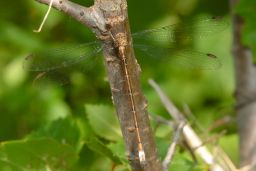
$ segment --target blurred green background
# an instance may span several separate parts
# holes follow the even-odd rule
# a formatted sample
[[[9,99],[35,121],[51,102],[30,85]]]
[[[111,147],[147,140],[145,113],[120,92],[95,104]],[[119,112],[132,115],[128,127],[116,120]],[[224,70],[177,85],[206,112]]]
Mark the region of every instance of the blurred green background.
[[[116,120],[109,87],[101,56],[93,58],[83,63],[82,67],[51,73],[46,77],[35,81],[36,73],[26,71],[22,66],[26,56],[38,48],[46,49],[67,43],[76,44],[88,42],[95,40],[95,36],[90,30],[59,11],[52,10],[41,33],[34,33],[33,30],[39,26],[48,7],[30,0],[0,1],[0,143],[0,170],[8,169],[15,170],[35,170],[39,168],[43,170],[51,169],[56,170],[109,170],[114,167],[118,170],[127,170],[128,166],[121,134]],[[149,110],[152,115],[159,115],[167,119],[171,119],[161,103],[155,91],[148,85],[147,81],[150,77],[156,81],[182,111],[187,104],[193,115],[188,115],[192,125],[197,125],[196,129],[203,138],[207,134],[214,134],[226,129],[228,133],[220,139],[220,143],[237,165],[237,140],[233,109],[234,74],[231,53],[231,25],[221,32],[210,35],[201,39],[195,36],[192,46],[196,51],[214,53],[221,62],[222,66],[218,69],[208,70],[189,70],[185,68],[175,68],[170,64],[138,53],[137,57],[142,69],[141,83],[146,97],[149,102]],[[142,0],[140,1],[128,1],[130,23],[132,32],[164,26],[179,21],[194,21],[198,17],[223,16],[229,23],[230,17],[230,12],[228,0],[161,0],[157,1],[151,0]],[[179,148],[174,163],[171,167],[177,170],[187,170],[192,168],[196,170],[204,170],[206,166],[194,162],[187,152]],[[173,131],[165,126],[158,126],[153,119],[152,124],[156,132],[156,140],[161,158],[165,155]],[[209,127],[217,120],[222,119],[227,116],[231,118],[231,122],[210,132],[203,131]],[[92,0],[76,0],[76,2],[86,6],[93,4]],[[62,80],[68,81],[63,84]]]

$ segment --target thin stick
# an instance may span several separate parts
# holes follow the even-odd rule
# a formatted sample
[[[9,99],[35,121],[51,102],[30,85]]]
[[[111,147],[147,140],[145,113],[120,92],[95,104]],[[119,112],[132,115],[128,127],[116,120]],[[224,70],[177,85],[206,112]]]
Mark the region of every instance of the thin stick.
[[[171,163],[173,156],[175,152],[176,146],[180,137],[180,136],[182,132],[183,127],[185,126],[185,122],[182,121],[178,126],[178,127],[173,138],[173,142],[170,145],[168,149],[168,151],[164,160],[162,164],[163,164],[164,171],[168,171],[168,168]]]
[[[169,113],[175,120],[176,121],[184,120],[185,118],[181,115],[179,111],[171,101],[163,92],[159,86],[152,80],[151,79],[148,81],[149,83],[155,90],[158,94],[160,98],[166,109]]]
[[[150,117],[151,119],[152,117],[153,121],[154,119],[157,124],[164,124],[169,126],[173,128],[175,127],[174,124],[175,126],[174,122],[168,120],[160,116],[151,114]]]
[[[37,30],[33,30],[33,32],[39,33],[39,31],[40,33],[46,20],[49,14],[52,7],[53,1],[54,0],[51,0],[49,5],[48,8],[48,9],[44,17],[42,22],[41,22],[40,26]]]
[[[235,119],[233,119],[229,116],[225,116],[225,117],[220,119],[216,121],[211,125],[207,128],[208,133],[209,132],[221,126],[229,123],[233,120]]]
[[[185,119],[181,113],[171,101],[164,93],[158,85],[153,80],[149,80],[149,84],[153,87],[158,94],[161,100],[165,107],[168,111],[171,116],[173,117],[176,122],[184,121]],[[185,140],[191,149],[195,149],[194,148],[199,146],[202,144],[202,140],[199,137],[191,127],[190,125],[186,124],[185,124],[182,130]],[[213,156],[204,145],[199,148],[197,148],[195,152],[200,156],[205,163],[211,165],[213,171],[223,171],[224,169],[215,161]]]
[[[233,163],[227,154],[221,149],[219,145],[216,145],[214,149],[216,150],[216,156],[220,156],[218,157],[221,158],[223,162],[224,162],[226,167],[228,167],[227,171],[228,170],[234,171],[238,171],[238,170]]]

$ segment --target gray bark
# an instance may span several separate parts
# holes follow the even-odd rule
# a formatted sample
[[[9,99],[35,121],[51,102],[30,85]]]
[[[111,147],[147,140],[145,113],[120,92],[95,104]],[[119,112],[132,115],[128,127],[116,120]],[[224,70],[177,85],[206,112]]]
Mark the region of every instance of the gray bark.
[[[240,141],[240,166],[250,165],[252,166],[251,171],[256,170],[256,164],[255,166],[256,158],[256,147],[255,149],[256,141],[256,81],[256,70],[252,60],[252,56],[250,50],[242,44],[242,31],[244,24],[243,19],[239,16],[237,14],[233,14],[233,53],[235,68],[235,72],[236,88],[235,92],[236,104],[236,110],[238,126]],[[231,6],[234,7],[234,5],[238,3],[239,0],[231,0]]]

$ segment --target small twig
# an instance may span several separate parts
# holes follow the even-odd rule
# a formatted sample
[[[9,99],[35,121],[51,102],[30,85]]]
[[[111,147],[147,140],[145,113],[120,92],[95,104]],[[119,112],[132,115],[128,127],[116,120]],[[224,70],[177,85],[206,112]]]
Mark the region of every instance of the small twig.
[[[171,163],[176,147],[177,144],[179,139],[182,132],[183,127],[185,126],[185,122],[181,121],[183,122],[180,122],[176,131],[175,132],[175,136],[174,134],[173,140],[168,149],[168,151],[165,158],[164,159],[162,164],[163,164],[164,171],[168,171],[168,167]]]
[[[166,119],[160,116],[151,114],[149,116],[158,123],[168,125],[173,128],[174,128],[174,123],[173,122]]]
[[[214,149],[216,150],[216,154],[214,154],[223,160],[221,161],[225,163],[224,164],[227,168],[227,170],[235,171],[239,171],[238,170],[229,157],[220,147],[219,145],[216,145]]]
[[[179,111],[172,102],[163,92],[157,84],[151,79],[148,81],[149,83],[155,90],[158,94],[162,102],[169,113],[177,122],[181,120],[185,120],[185,118],[181,115]]]
[[[205,129],[206,130],[197,120],[196,117],[192,112],[187,104],[184,104],[183,106],[184,114],[188,120],[189,120],[191,125],[195,125],[201,132],[206,133]]]
[[[149,84],[153,87],[158,94],[161,100],[165,107],[168,111],[171,116],[173,117],[176,122],[185,121],[185,119],[183,115],[181,113],[175,106],[171,101],[164,93],[161,89],[153,80],[149,80]],[[185,140],[190,148],[193,149],[196,147],[200,146],[202,144],[202,140],[199,137],[191,127],[191,126],[187,124],[183,127],[182,131]],[[205,146],[201,146],[200,148],[197,148],[195,152],[200,156],[205,163],[212,166],[211,170],[214,171],[223,171],[224,169],[215,161],[213,156]]]
[[[51,0],[47,11],[44,17],[42,23],[41,21],[40,27],[36,30],[32,30],[37,33],[41,32],[41,31],[46,20],[49,14],[52,7],[53,1],[54,0]]]
[[[233,163],[229,156],[225,153],[219,145],[216,145],[215,148],[216,151],[216,155],[220,158],[221,158],[224,163],[225,166],[228,167],[226,170],[235,171],[250,171],[255,167],[256,163],[256,161],[254,161],[250,164],[244,166],[238,169],[236,167]]]
[[[212,131],[212,130],[217,128],[223,125],[230,123],[232,120],[233,119],[229,116],[225,116],[225,117],[220,119],[216,121],[211,125],[207,128],[208,132]]]
[[[227,132],[228,131],[224,130],[223,131],[216,135],[210,136],[212,137],[207,137],[207,139],[203,141],[201,145],[198,146],[193,148],[193,152],[194,151],[199,148],[206,145],[207,144],[215,142],[225,135]]]
[[[67,14],[75,19],[79,22],[85,25],[91,29],[96,33],[99,34],[100,31],[106,31],[105,28],[105,21],[103,15],[101,15],[100,11],[99,13],[98,6],[96,8],[95,5],[89,7],[85,7],[71,1],[67,0],[35,0],[43,4],[50,5],[50,2],[52,2],[52,7]]]

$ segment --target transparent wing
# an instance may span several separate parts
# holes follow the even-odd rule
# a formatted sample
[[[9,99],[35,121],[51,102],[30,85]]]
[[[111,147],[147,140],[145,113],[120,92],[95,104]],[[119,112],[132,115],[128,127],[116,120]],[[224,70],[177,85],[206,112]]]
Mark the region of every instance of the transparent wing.
[[[167,62],[172,62],[174,67],[180,67],[188,69],[217,69],[221,67],[221,63],[218,57],[210,53],[204,53],[195,51],[190,49],[186,49],[178,50],[174,48],[158,48],[154,46],[142,45],[134,44],[134,48],[139,50],[156,59],[160,62],[164,63]]]
[[[27,56],[24,61],[23,66],[25,70],[34,71],[47,72],[58,69],[68,67],[70,66],[86,60],[94,56],[99,53],[102,49],[100,42],[96,41],[95,42],[87,43],[79,45],[73,45],[61,46],[61,48],[54,48],[45,50],[40,50],[33,53]]]
[[[149,42],[149,41],[157,43],[164,43],[171,44],[180,40],[186,40],[194,38],[195,36],[200,37],[208,36],[217,33],[226,29],[228,25],[229,25],[227,21],[221,17],[211,17],[209,18],[202,18],[198,19],[193,22],[184,24],[180,23],[163,27],[162,28],[152,29],[147,30],[139,32],[132,34],[133,39],[135,43],[144,43],[144,41]]]
[[[48,72],[44,71],[46,72],[35,72],[33,75],[33,86],[40,87],[42,85],[44,85],[53,81],[58,85],[64,86],[65,85],[69,84],[70,82],[69,78],[68,76],[70,75],[63,74],[58,71],[54,71],[54,73],[51,72],[53,71],[46,71]]]

